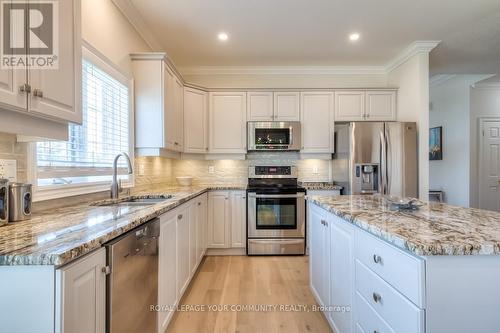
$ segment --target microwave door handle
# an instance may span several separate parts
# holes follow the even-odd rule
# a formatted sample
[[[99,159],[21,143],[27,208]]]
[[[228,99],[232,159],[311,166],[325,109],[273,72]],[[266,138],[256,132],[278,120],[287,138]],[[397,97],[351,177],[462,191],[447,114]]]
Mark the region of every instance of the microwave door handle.
[[[293,144],[293,128],[291,125],[289,128],[289,146],[292,146]]]

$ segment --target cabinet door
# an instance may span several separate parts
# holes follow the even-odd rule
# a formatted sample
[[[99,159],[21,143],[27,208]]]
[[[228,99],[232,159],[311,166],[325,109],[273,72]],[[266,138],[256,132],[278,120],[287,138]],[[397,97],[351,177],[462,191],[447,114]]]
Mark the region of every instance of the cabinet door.
[[[197,241],[198,227],[197,218],[198,220],[197,213],[197,201],[191,201],[189,205],[188,211],[189,223],[189,259],[190,275],[193,276],[196,270],[198,262],[198,253],[197,247],[198,243]]]
[[[309,205],[309,214],[310,242],[309,248],[310,274],[310,281],[311,287],[320,305],[326,305],[325,275],[326,268],[324,266],[325,258],[325,230],[326,228],[324,224],[326,220],[325,212],[315,206]]]
[[[248,121],[272,121],[274,117],[273,114],[273,92],[247,92],[247,115]]]
[[[210,153],[233,153],[242,154],[246,153],[246,92],[214,92],[209,95],[210,102],[209,113],[209,134],[210,132],[209,149]]]
[[[176,102],[175,91],[176,80],[175,76],[171,70],[167,65],[164,65],[164,90],[163,94],[164,104],[164,112],[163,116],[164,124],[164,132],[165,148],[169,150],[174,150],[177,148],[175,144],[176,140],[176,115],[175,106]]]
[[[106,276],[102,270],[106,265],[106,250],[102,248],[94,252],[73,263],[58,270],[56,274],[59,282],[61,290],[60,307],[61,311],[60,330],[61,333],[105,333],[106,291]]]
[[[340,91],[335,91],[335,121],[361,121],[365,119],[365,91],[346,91],[342,90]]]
[[[174,132],[174,146],[175,146],[174,150],[181,152],[183,151],[183,122],[184,124],[183,113],[184,89],[182,81],[176,76],[174,76],[174,125],[175,123]]]
[[[0,69],[0,105],[7,109],[11,109],[27,112],[27,102],[28,98],[26,93],[20,92],[20,87],[27,82],[27,74],[26,70]]]
[[[206,224],[207,220],[207,195],[205,194],[198,198],[196,205],[197,205],[197,213],[196,211],[197,217],[198,228],[197,241],[197,256],[198,264],[202,260],[205,253],[206,247],[206,236],[207,228]]]
[[[246,247],[246,191],[234,191],[231,195],[231,209],[232,213],[231,224],[231,247],[236,248],[242,248]]]
[[[351,311],[347,312],[334,311],[329,313],[331,320],[334,324],[336,332],[352,332],[353,325],[354,287],[354,228],[346,222],[335,216],[329,215],[329,222],[331,242],[330,247],[330,282],[331,300],[333,304],[347,306],[351,306]]]
[[[178,300],[176,283],[177,271],[177,247],[176,242],[177,214],[174,212],[170,212],[160,217],[160,230],[159,253],[159,275],[158,279],[159,305],[166,307],[172,307],[176,305]],[[164,332],[174,311],[158,311],[158,317],[160,332]]]
[[[209,194],[208,205],[208,241],[207,248],[230,248],[230,220],[229,197],[229,193],[225,191],[223,192],[212,192]]]
[[[207,93],[196,89],[186,87],[184,90],[184,152],[189,153],[206,153],[208,148],[207,139],[208,134],[207,127],[207,106],[208,102],[207,97]]]
[[[333,93],[329,92],[303,92],[301,95],[301,102],[302,106],[301,110],[302,130],[302,153],[334,153],[334,124]]]
[[[279,121],[300,121],[300,92],[274,92],[274,120]]]
[[[189,256],[190,250],[189,217],[188,211],[185,207],[184,209],[179,209],[176,220],[177,226],[176,225],[177,263],[177,296],[179,300],[188,285],[190,276],[190,263]]]
[[[375,121],[396,121],[396,91],[366,91],[366,120]]]
[[[80,0],[70,0],[68,1],[58,1],[58,48],[59,52],[58,61],[58,69],[49,70],[45,68],[28,70],[28,81],[31,86],[31,93],[28,98],[28,105],[29,111],[41,115],[54,119],[79,123],[82,121],[81,102],[81,26],[81,16],[80,18],[81,5]],[[32,42],[31,47],[35,47]]]

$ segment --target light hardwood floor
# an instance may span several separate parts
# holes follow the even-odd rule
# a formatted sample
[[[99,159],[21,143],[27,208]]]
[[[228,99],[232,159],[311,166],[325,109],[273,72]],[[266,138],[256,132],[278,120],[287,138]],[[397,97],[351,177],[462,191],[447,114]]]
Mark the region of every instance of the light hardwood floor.
[[[308,257],[257,257],[235,256],[211,256],[205,258],[185,295],[179,305],[260,304],[290,304],[313,305],[317,304],[309,288],[308,265]],[[285,332],[289,333],[312,332],[331,332],[326,320],[320,312],[284,312],[280,311],[260,312],[222,312],[214,311],[196,312],[178,312],[174,315],[166,333],[220,333],[232,333]]]

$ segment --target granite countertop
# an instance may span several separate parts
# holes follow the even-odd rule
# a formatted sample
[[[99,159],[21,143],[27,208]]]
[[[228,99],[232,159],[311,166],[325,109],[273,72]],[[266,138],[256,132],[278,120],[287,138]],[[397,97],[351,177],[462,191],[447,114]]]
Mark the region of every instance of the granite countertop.
[[[307,189],[308,190],[342,190],[343,188],[342,186],[329,182],[299,182],[299,185]]]
[[[193,198],[210,190],[245,190],[247,185],[237,184],[235,185],[204,185],[188,187],[172,186],[159,186],[149,190],[132,191],[131,196],[119,198],[121,202],[130,197],[165,197],[173,195],[171,199],[149,206],[122,205],[118,206],[104,206],[92,205],[88,202],[77,205],[37,213],[33,215],[31,220],[20,222],[10,223],[5,226],[0,227],[0,265],[50,265],[61,266],[99,247],[110,240],[186,202]]]
[[[439,255],[500,255],[500,213],[485,210],[464,208],[438,203],[425,203],[419,210],[402,212],[393,210],[386,198],[379,195],[368,196],[362,195],[330,197],[324,196],[311,196],[308,200],[332,213],[396,246],[422,256]]]

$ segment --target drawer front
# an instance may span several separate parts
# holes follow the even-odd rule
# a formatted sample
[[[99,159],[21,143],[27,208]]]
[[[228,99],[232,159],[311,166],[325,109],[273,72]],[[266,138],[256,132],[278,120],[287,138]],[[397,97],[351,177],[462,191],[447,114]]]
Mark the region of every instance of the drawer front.
[[[395,333],[396,331],[391,328],[373,309],[359,293],[356,293],[356,332],[363,332],[370,333],[374,332],[379,333]],[[403,331],[399,332],[400,333],[407,332]]]
[[[423,332],[424,322],[424,311],[420,309],[381,278],[356,259],[356,290],[371,306],[396,332],[415,333]]]
[[[424,261],[408,254],[397,248],[361,230],[357,230],[356,239],[356,258],[404,295],[408,298],[420,308],[425,308],[424,289]]]

